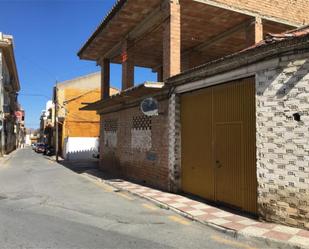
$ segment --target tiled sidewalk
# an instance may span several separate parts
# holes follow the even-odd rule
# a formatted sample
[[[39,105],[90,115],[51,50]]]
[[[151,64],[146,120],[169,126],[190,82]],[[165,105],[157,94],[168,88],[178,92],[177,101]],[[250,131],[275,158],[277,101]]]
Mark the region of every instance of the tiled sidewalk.
[[[266,223],[231,213],[215,207],[191,199],[180,195],[164,192],[130,182],[122,180],[117,181],[113,180],[104,180],[106,183],[111,185],[116,188],[130,192],[133,194],[146,198],[159,204],[170,208],[194,220],[214,226],[224,230],[233,232],[238,235],[242,235],[246,237],[254,237],[258,239],[263,239],[267,241],[283,243],[292,246],[299,246],[299,248],[309,248],[309,231],[271,223]]]

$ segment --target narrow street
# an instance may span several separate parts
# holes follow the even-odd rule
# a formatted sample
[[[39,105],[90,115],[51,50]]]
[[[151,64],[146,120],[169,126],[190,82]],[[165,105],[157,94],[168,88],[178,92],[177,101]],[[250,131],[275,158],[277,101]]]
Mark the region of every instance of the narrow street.
[[[125,193],[114,192],[112,188],[103,184],[96,184],[89,179],[70,170],[33,151],[29,148],[16,151],[10,160],[0,166],[0,239],[1,249],[22,248],[120,248],[250,248],[257,248],[240,241],[235,240],[215,230],[183,218],[170,211],[161,209],[146,201]]]

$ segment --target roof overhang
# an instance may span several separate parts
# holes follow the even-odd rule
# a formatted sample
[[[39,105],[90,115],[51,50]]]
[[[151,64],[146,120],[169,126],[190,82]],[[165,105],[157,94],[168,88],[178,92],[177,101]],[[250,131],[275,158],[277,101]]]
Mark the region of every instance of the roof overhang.
[[[158,94],[164,94],[167,90],[164,83],[162,82],[145,82],[143,84],[129,88],[117,94],[110,96],[109,98],[92,103],[82,103],[87,105],[86,106],[82,108],[80,108],[80,110],[89,111],[94,111],[103,112],[104,110],[112,108],[118,106],[125,106],[129,103],[135,102],[137,100],[141,98],[145,98],[148,96],[152,96]]]
[[[137,66],[151,68],[155,70],[162,66],[163,44],[163,30],[165,21],[169,19],[169,14],[163,11],[162,0],[118,0],[112,9],[97,28],[78,53],[80,59],[90,60],[99,62],[103,58],[108,58],[113,63],[122,63],[122,46],[125,40],[130,41],[129,52],[134,56],[134,64]],[[181,52],[183,58],[189,58],[192,51],[196,52],[202,60],[197,63],[201,64],[241,50],[247,47],[246,40],[246,28],[255,21],[255,17],[260,14],[247,11],[241,11],[236,8],[227,7],[226,5],[214,4],[215,1],[210,0],[206,1],[198,0],[180,0],[181,14]],[[263,16],[264,33],[279,33],[285,31],[294,27],[292,23],[287,22],[274,18]]]
[[[108,51],[122,40],[127,37],[129,33],[151,13],[160,6],[161,0],[136,0],[132,1],[126,0],[117,0],[115,4],[111,10],[106,16],[80,50],[79,49],[78,55],[81,59],[98,61],[99,60],[97,52],[96,54],[91,51],[99,49],[101,51],[100,55],[107,53]]]
[[[79,110],[97,111],[99,113],[105,113],[114,112],[120,109],[129,108],[133,102],[134,103],[144,98],[151,96],[165,96],[166,99],[172,91],[170,90],[180,85],[185,84],[223,73],[270,59],[274,58],[274,56],[290,55],[292,53],[309,52],[309,26],[279,34],[269,34],[267,39],[249,48],[225,57],[210,62],[186,71],[170,78],[165,83],[155,82],[145,82],[144,84],[127,89],[107,99],[91,103]]]
[[[20,85],[19,80],[16,63],[14,52],[13,37],[8,35],[3,35],[5,34],[0,33],[0,49],[2,49],[4,57],[6,61],[10,74],[14,76],[13,79],[14,79],[12,83],[13,83],[13,88],[17,93],[20,89]]]

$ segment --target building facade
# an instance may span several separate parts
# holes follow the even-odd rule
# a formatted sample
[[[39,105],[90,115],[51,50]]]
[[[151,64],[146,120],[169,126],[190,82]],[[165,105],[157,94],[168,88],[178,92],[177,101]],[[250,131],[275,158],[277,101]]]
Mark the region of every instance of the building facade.
[[[94,74],[87,75],[74,79],[58,83],[54,92],[54,105],[58,107],[56,113],[56,120],[58,120],[58,133],[59,151],[61,156],[68,160],[91,159],[94,152],[98,151],[98,142],[100,121],[98,115],[93,111],[84,112],[80,110],[85,104],[100,99],[100,89],[101,73],[92,73]],[[117,93],[117,89],[111,88],[111,94]]]
[[[54,105],[52,100],[50,100],[46,102],[46,105],[45,110],[42,111],[40,119],[40,135],[39,133],[40,138],[40,142],[44,143],[50,146],[54,146],[54,141],[53,134],[55,121],[55,110]]]
[[[101,169],[109,170],[159,188],[177,192],[181,191],[196,195],[219,204],[223,204],[258,216],[259,218],[309,229],[307,214],[309,210],[308,202],[309,170],[308,157],[307,124],[309,103],[308,98],[308,42],[303,42],[304,37],[297,37],[293,42],[289,40],[259,47],[233,56],[228,59],[211,63],[167,80],[166,85],[159,93],[142,92],[137,99],[138,88],[117,97],[123,101],[133,95],[135,96],[122,107],[118,105],[115,97],[87,107],[96,110],[102,114]],[[159,100],[159,116],[146,117],[140,110],[140,104],[143,99],[150,96]],[[169,95],[171,88],[175,92]]]
[[[26,135],[25,118],[25,111],[19,104],[19,107],[17,111],[15,112],[16,120],[16,148],[24,148],[25,144]]]
[[[17,71],[14,54],[13,41],[13,37],[9,35],[5,35],[0,33],[0,95],[0,155],[3,155],[9,153],[15,149],[16,149],[17,137],[17,119],[15,114],[19,107],[17,99],[18,93],[20,89],[19,81]]]
[[[302,1],[281,1],[277,9],[274,1],[255,2],[249,1],[196,1],[192,0],[174,1],[148,1],[118,1],[114,8],[79,52],[80,59],[97,60],[102,69],[101,101],[88,105],[84,110],[96,110],[101,116],[100,156],[101,168],[159,188],[175,192],[184,192],[201,197],[218,205],[228,206],[242,212],[252,214],[262,219],[309,229],[309,194],[307,123],[308,113],[308,64],[309,32],[308,27],[298,27],[308,22],[309,3]],[[121,93],[112,97],[104,90],[109,88],[109,62],[122,64],[123,89]],[[134,65],[152,68],[157,73],[159,82],[164,81],[164,87],[147,83],[134,87]],[[140,107],[143,100],[150,97],[158,100],[158,115],[149,117],[143,114]],[[136,4],[143,9],[138,17],[132,15],[130,22],[126,19],[127,25],[120,25],[122,15],[135,10]],[[283,15],[277,10],[283,6],[292,10]],[[121,40],[124,33],[128,39]],[[112,38],[119,41],[111,43]]]

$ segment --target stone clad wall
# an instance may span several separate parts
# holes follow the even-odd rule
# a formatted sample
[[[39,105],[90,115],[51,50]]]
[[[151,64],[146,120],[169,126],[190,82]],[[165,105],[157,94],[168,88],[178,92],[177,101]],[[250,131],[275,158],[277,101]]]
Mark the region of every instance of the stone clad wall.
[[[173,192],[178,192],[181,188],[181,131],[180,108],[180,99],[179,95],[171,94],[169,101],[169,190]]]
[[[121,175],[130,179],[136,180],[161,189],[168,190],[168,101],[169,100],[159,101],[159,116],[154,116],[150,118],[144,115],[140,110],[139,106],[107,114],[101,115],[101,130],[100,145],[101,155],[100,166],[103,170],[107,170]]]
[[[267,220],[283,223],[294,226],[309,228],[309,72],[309,54],[299,54],[281,58],[278,67],[274,67],[258,72],[256,78],[256,106],[257,128],[257,158],[258,198],[259,214]],[[295,120],[293,114],[297,117],[298,113],[300,116],[300,121]]]

